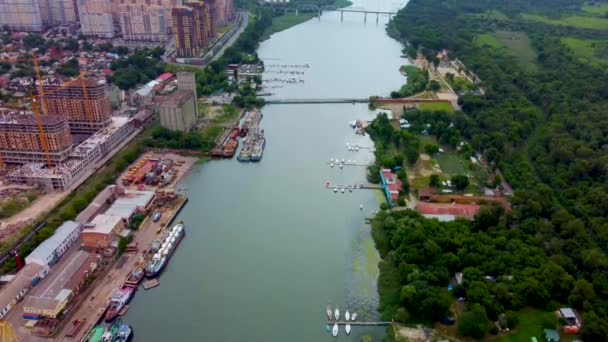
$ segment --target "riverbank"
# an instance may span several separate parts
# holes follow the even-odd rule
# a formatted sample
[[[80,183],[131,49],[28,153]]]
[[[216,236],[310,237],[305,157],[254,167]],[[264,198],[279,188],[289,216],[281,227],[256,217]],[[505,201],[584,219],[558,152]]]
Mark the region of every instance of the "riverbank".
[[[272,25],[265,30],[260,39],[260,41],[264,41],[270,38],[270,36],[274,34],[285,30],[297,25],[305,22],[317,16],[316,14],[310,13],[302,13],[298,15],[292,14],[283,15],[278,17],[273,18]]]

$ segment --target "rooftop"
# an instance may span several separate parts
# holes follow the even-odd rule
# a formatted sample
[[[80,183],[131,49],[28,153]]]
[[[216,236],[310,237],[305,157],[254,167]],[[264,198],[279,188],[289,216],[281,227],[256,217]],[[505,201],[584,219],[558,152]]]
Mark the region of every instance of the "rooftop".
[[[73,221],[65,221],[54,233],[52,236],[43,242],[35,249],[30,253],[26,259],[46,259],[46,257],[56,249],[58,244],[65,240],[75,229],[79,229],[80,225]]]
[[[453,215],[451,216],[466,218],[472,220],[477,213],[481,210],[479,205],[471,204],[447,204],[431,203],[419,202],[416,207],[419,212],[424,215]]]
[[[4,124],[25,125],[37,126],[37,122],[32,112],[28,111],[23,111],[0,109],[0,124]],[[63,123],[67,123],[67,117],[62,116],[50,115],[41,115],[41,123],[44,125],[55,125]]]
[[[104,235],[110,234],[115,227],[122,221],[122,217],[118,216],[103,214],[99,214],[83,229],[83,233],[91,233],[106,234]]]
[[[173,93],[165,97],[163,103],[162,101],[161,107],[180,107],[186,102],[194,97],[193,91],[183,90],[178,90]]]
[[[156,80],[159,81],[166,81],[170,79],[174,76],[172,73],[164,73],[159,76],[158,76]]]
[[[153,191],[127,191],[125,196],[118,197],[116,200],[105,213],[107,215],[111,215],[118,216],[124,218],[129,218],[136,212],[138,208],[144,208],[150,203],[153,198],[155,194]]]
[[[3,287],[1,288],[0,295],[0,309],[2,309],[8,305],[23,289],[25,287],[30,285],[32,281],[39,273],[43,268],[41,265],[33,264],[28,264],[23,267],[16,275],[14,279]]]

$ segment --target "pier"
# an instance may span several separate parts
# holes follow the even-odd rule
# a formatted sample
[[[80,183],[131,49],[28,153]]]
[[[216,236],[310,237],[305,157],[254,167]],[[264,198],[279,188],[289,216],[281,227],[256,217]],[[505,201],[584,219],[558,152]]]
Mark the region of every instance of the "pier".
[[[350,324],[352,326],[385,326],[393,323],[394,322],[382,321],[328,321],[327,324],[331,326],[331,325],[335,324],[342,325]]]

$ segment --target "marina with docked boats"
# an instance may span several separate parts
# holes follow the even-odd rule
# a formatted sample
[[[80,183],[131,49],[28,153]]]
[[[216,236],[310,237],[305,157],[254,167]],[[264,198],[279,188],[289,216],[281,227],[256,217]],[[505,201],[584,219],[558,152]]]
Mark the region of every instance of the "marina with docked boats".
[[[237,160],[243,162],[256,162],[261,160],[266,144],[266,138],[263,130],[260,125],[263,115],[260,111],[254,109],[244,112],[242,118],[242,123],[224,131],[218,140],[218,146],[211,151],[211,156],[218,158],[232,158],[236,153],[241,141],[243,146],[237,156]]]

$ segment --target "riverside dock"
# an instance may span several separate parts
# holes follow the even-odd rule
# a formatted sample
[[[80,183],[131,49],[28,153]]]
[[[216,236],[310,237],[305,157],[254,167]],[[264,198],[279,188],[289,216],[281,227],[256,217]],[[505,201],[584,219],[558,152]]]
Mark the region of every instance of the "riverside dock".
[[[336,324],[340,325],[344,325],[349,324],[352,326],[385,326],[391,324],[392,324],[392,322],[384,321],[327,321],[327,324],[330,325]]]

